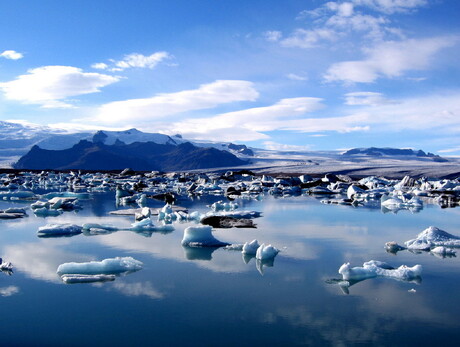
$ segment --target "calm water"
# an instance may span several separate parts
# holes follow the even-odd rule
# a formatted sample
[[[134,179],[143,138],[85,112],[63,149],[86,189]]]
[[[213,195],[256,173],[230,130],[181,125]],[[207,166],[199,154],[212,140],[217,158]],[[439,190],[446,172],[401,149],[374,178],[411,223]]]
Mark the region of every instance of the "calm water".
[[[385,252],[383,243],[394,240],[402,244],[432,224],[459,236],[458,224],[460,209],[441,209],[436,206],[427,206],[416,215],[408,211],[384,214],[380,210],[321,204],[317,198],[302,196],[283,199],[266,196],[260,201],[239,201],[240,209],[263,211],[263,217],[256,219],[257,229],[219,229],[214,232],[215,238],[232,243],[243,243],[254,238],[282,249],[272,264],[257,264],[255,259],[243,259],[240,252],[221,249],[185,249],[180,243],[184,229],[191,224],[175,224],[176,230],[170,233],[137,234],[129,231],[120,231],[107,235],[52,238],[37,238],[36,230],[47,223],[107,223],[128,228],[134,217],[109,216],[108,212],[115,209],[114,193],[96,193],[91,200],[81,201],[83,208],[79,213],[67,212],[58,217],[39,218],[30,213],[26,219],[0,222],[0,255],[15,266],[13,276],[0,273],[0,297],[2,317],[0,345],[73,345],[124,346],[129,345],[196,346],[313,345],[420,345],[434,342],[445,345],[456,345],[460,337],[459,307],[460,269],[459,258],[438,258],[427,253],[415,254],[405,251],[393,255]],[[131,256],[144,263],[144,269],[118,278],[114,281],[98,284],[63,284],[55,270],[63,262],[99,260],[118,256]],[[394,266],[422,264],[423,268],[422,283],[416,284],[382,278],[366,280],[349,288],[349,295],[344,294],[338,285],[328,280],[341,277],[336,271],[346,261],[357,267],[372,259],[385,261]],[[206,205],[221,198],[208,197],[200,200],[185,200],[177,203],[193,210],[207,211]],[[1,202],[0,208],[29,204]],[[151,205],[162,206],[160,202],[148,201]]]

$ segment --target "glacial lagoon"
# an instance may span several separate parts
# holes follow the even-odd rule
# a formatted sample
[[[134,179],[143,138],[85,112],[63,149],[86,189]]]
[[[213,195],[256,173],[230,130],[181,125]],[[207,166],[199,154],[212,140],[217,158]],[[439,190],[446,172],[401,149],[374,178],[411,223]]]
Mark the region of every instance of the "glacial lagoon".
[[[385,242],[394,241],[403,244],[431,225],[459,236],[460,208],[443,208],[434,204],[425,204],[421,210],[383,211],[378,205],[356,206],[321,204],[324,197],[304,194],[284,197],[262,194],[256,199],[235,199],[239,210],[260,211],[263,217],[254,219],[257,228],[213,229],[213,235],[220,240],[234,245],[257,239],[260,243],[271,244],[281,250],[272,262],[261,262],[236,250],[221,248],[182,247],[183,230],[196,222],[174,222],[174,232],[140,232],[122,230],[98,234],[83,233],[69,237],[37,237],[38,228],[50,223],[91,223],[110,224],[122,229],[129,229],[135,217],[110,215],[110,211],[129,207],[115,205],[115,191],[92,192],[89,199],[78,200],[82,209],[65,212],[55,217],[36,217],[29,208],[23,219],[0,220],[0,256],[13,264],[13,274],[0,273],[0,297],[2,310],[1,345],[121,346],[132,345],[185,346],[349,345],[421,345],[435,342],[440,345],[455,345],[460,337],[458,310],[460,306],[460,263],[458,257],[439,257],[427,252],[416,253],[405,250],[393,254],[385,251]],[[119,275],[112,282],[65,284],[56,272],[59,265],[68,262],[83,262],[130,256],[144,264],[141,270]],[[383,261],[395,267],[421,265],[424,271],[418,281],[400,281],[388,278],[371,278],[343,288],[338,270],[345,262],[357,267],[370,260]],[[221,195],[182,196],[175,203],[191,211],[208,212],[210,204],[226,198]],[[0,201],[0,209],[11,207],[28,207],[32,201]],[[162,208],[164,202],[148,198],[148,206]]]

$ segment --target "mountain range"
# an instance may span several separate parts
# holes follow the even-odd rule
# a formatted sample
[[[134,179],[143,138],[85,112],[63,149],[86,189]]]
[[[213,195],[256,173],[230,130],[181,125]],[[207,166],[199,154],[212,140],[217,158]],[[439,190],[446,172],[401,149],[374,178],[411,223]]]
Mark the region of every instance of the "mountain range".
[[[175,171],[224,167],[234,167],[246,164],[246,161],[241,160],[231,153],[210,147],[206,148],[195,146],[188,142],[176,145],[170,144],[159,144],[151,141],[147,142],[137,142],[126,144],[119,140],[110,146],[100,142],[92,142],[82,139],[79,143],[67,149],[59,150],[53,150],[43,149],[36,145],[13,166],[17,169],[58,170],[80,169],[89,170],[120,170],[128,167],[136,171]]]

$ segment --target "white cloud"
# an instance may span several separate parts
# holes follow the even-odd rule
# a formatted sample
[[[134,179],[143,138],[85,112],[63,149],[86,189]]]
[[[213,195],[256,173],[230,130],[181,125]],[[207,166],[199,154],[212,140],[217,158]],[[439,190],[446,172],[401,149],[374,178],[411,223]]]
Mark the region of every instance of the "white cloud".
[[[352,0],[356,6],[363,6],[368,7],[374,10],[388,14],[408,12],[414,10],[419,7],[426,6],[429,2],[426,0]]]
[[[7,99],[20,101],[32,104],[38,104],[46,108],[68,108],[73,106],[65,102],[65,98],[80,95],[99,92],[100,88],[119,81],[120,78],[97,73],[85,73],[81,69],[70,66],[45,66],[29,70],[27,74],[21,75],[14,80],[7,82],[0,83],[0,89],[4,92]]]
[[[299,75],[298,74],[290,73],[286,76],[286,77],[292,80],[300,81],[304,81],[308,80],[308,77]]]
[[[15,286],[7,286],[9,287],[4,287],[0,288],[0,295],[4,297],[8,297],[13,295],[19,293],[19,287]]]
[[[105,63],[95,63],[91,65],[92,68],[97,69],[104,70],[108,69],[109,66]]]
[[[122,60],[118,60],[110,59],[111,65],[101,62],[92,64],[91,67],[95,69],[108,70],[113,72],[122,71],[129,68],[146,68],[151,69],[155,68],[158,64],[165,60],[173,58],[168,52],[160,51],[147,56],[137,53],[126,54]]]
[[[327,81],[337,81],[365,83],[373,82],[380,77],[399,77],[405,72],[411,70],[423,70],[429,68],[433,57],[437,52],[444,48],[452,46],[459,40],[455,37],[451,36],[414,40],[416,39],[383,42],[371,48],[367,48],[363,50],[366,56],[364,60],[340,62],[332,65],[324,76]]]
[[[302,151],[311,150],[311,146],[290,145],[277,143],[272,141],[265,141],[264,143],[265,149],[271,150],[286,151]]]
[[[101,106],[94,120],[106,123],[112,123],[131,121],[148,121],[180,113],[196,110],[212,108],[222,104],[238,101],[255,101],[259,95],[251,82],[239,80],[219,80],[212,83],[202,85],[197,89],[165,94],[159,94],[151,98],[137,99],[133,99],[109,103]]]
[[[15,51],[13,50],[5,50],[4,52],[0,53],[0,57],[1,57],[12,60],[18,60],[22,58],[23,58],[23,54]]]
[[[170,54],[166,52],[156,52],[149,56],[145,56],[141,54],[136,53],[132,53],[125,56],[123,60],[119,61],[115,61],[114,63],[116,67],[122,70],[129,68],[147,68],[152,69],[162,61],[166,59],[171,58]]]
[[[337,39],[338,35],[335,31],[325,28],[317,28],[309,30],[303,29],[297,29],[288,37],[280,41],[282,46],[288,47],[309,48],[316,47],[320,41],[324,40],[333,41]]]
[[[350,105],[369,105],[374,106],[386,104],[394,102],[394,101],[385,98],[382,93],[370,92],[354,92],[345,94],[345,104]]]
[[[428,130],[431,134],[438,133],[447,134],[458,133],[460,130],[460,92],[456,91],[445,95],[427,95],[411,98],[398,100],[395,102],[379,105],[378,107],[370,106],[367,109],[364,105],[354,116],[362,116],[365,123],[380,131],[393,131],[412,130],[417,131]]]
[[[264,33],[265,38],[269,41],[275,42],[280,40],[282,36],[282,33],[279,31],[268,31]]]

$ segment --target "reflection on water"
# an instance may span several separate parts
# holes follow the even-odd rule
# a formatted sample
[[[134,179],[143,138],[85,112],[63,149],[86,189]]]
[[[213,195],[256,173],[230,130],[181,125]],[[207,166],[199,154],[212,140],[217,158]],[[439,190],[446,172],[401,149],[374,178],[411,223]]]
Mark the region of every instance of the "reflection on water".
[[[82,208],[78,213],[66,212],[56,217],[36,217],[32,214],[20,220],[2,220],[0,234],[0,257],[14,264],[14,272],[9,276],[0,273],[0,296],[3,316],[8,317],[2,324],[8,335],[0,338],[4,345],[58,345],[72,336],[71,345],[142,345],[154,343],[161,345],[264,345],[268,343],[284,345],[352,345],[356,344],[399,345],[415,345],[429,342],[450,343],[460,337],[457,309],[460,305],[457,289],[460,284],[459,258],[438,256],[428,252],[418,254],[405,250],[392,254],[385,251],[385,243],[394,240],[399,243],[412,238],[431,224],[456,234],[459,209],[441,209],[427,204],[423,210],[383,214],[379,207],[369,208],[320,203],[322,199],[304,196],[281,198],[265,196],[256,200],[234,200],[242,209],[262,212],[263,217],[257,219],[257,228],[214,229],[213,234],[217,239],[230,244],[243,244],[254,239],[282,250],[275,259],[261,261],[232,249],[181,246],[184,230],[195,222],[174,223],[173,232],[134,232],[129,230],[134,216],[112,216],[107,213],[116,209],[114,193],[94,193],[90,199],[80,201]],[[130,256],[143,262],[143,269],[109,282],[65,285],[56,273],[58,266],[66,262],[83,262]],[[394,262],[397,256],[397,264],[423,265],[423,281],[391,281],[385,278],[375,278],[363,281],[344,281],[336,278],[340,265],[346,262],[361,263],[371,260]],[[86,232],[72,237],[38,238],[37,229],[48,223],[96,223],[113,225],[121,230]],[[211,196],[193,200],[181,196],[177,202],[193,211],[207,212],[207,206],[223,198]],[[0,208],[26,205],[2,200]],[[162,207],[162,202],[148,200],[150,207]],[[75,334],[76,329],[86,333]],[[38,323],[36,317],[44,317]]]

